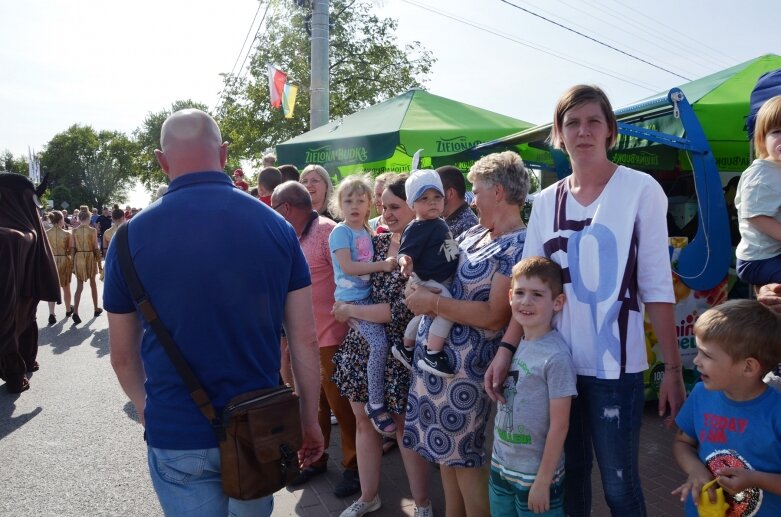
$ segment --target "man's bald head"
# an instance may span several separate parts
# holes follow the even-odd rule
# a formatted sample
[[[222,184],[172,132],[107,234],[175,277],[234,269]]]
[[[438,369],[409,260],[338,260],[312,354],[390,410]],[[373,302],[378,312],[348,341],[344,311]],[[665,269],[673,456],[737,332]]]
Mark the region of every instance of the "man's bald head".
[[[213,118],[206,113],[196,109],[184,109],[174,113],[166,119],[161,128],[161,150],[154,151],[162,168],[171,179],[187,173],[223,170],[227,159],[227,143],[222,142],[220,130]]]
[[[285,182],[278,185],[274,190],[272,194],[272,204],[275,205],[281,203],[289,203],[292,207],[303,210],[311,213],[312,207],[311,197],[305,186],[297,182]]]

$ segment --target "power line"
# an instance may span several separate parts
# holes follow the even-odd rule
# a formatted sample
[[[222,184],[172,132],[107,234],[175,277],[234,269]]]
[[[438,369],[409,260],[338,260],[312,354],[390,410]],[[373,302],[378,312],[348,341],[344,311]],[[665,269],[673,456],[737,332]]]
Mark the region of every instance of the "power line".
[[[691,63],[707,70],[709,73],[713,71],[713,67],[720,69],[730,66],[725,61],[716,59],[701,52],[696,55],[681,51],[690,45],[667,33],[662,36],[662,31],[668,29],[667,26],[642,13],[628,6],[617,4],[624,8],[629,9],[643,17],[642,21],[634,19],[624,12],[619,12],[613,8],[595,1],[584,3],[589,7],[599,11],[612,18],[625,20],[631,24],[633,30],[647,34],[652,40],[643,37],[639,38],[661,47],[665,47],[679,58],[688,59]],[[653,22],[659,29],[653,30],[645,27],[649,22]],[[636,37],[638,36],[619,26],[613,25]],[[709,62],[710,66],[699,63],[695,57],[700,60]],[[702,46],[703,44],[687,37],[691,41]]]
[[[235,69],[238,62],[242,55],[246,44],[251,33],[256,20],[262,6],[262,2],[258,1],[258,7],[252,21],[247,33],[244,41],[239,52],[232,68],[229,75],[233,75]]]
[[[564,0],[559,0],[559,3],[573,11],[577,11],[607,27],[612,27],[617,30],[624,33],[630,34],[633,39],[647,42],[652,44],[657,51],[662,50],[658,47],[664,46],[665,42],[655,35],[646,30],[640,25],[633,27],[631,33],[625,28],[625,24],[621,25],[612,22],[613,19],[620,19],[615,12],[609,13],[604,9],[596,5],[589,6],[593,9],[585,9]],[[525,4],[531,4],[540,12],[555,16],[573,26],[580,27],[587,30],[591,29],[557,14],[547,11],[535,3],[526,0]],[[607,38],[620,45],[624,48],[635,52],[643,56],[647,59],[653,59],[649,53],[621,42],[616,38]],[[681,49],[673,49],[674,53],[667,53],[664,55],[674,55],[679,58],[687,59],[685,54],[678,52]],[[691,63],[707,71],[705,73],[711,73],[713,69],[696,62]],[[655,62],[672,68],[670,64],[659,59],[659,57],[655,55]],[[597,10],[608,15],[607,19],[594,14],[593,10]],[[652,40],[638,33],[643,32],[656,37]]]
[[[709,60],[720,68],[724,68],[725,66],[729,66],[733,63],[739,60],[727,54],[721,50],[714,47],[710,46],[703,42],[695,39],[680,31],[675,30],[671,27],[658,21],[649,15],[638,10],[625,3],[618,2],[615,0],[610,0],[615,4],[635,13],[645,20],[653,22],[660,30],[668,30],[677,35],[705,49],[709,49],[718,57],[727,58],[729,61],[714,59],[712,57],[702,56]],[[670,37],[668,32],[667,38],[675,40],[680,44],[684,45],[686,44],[682,39]],[[626,16],[624,13],[620,16]],[[642,24],[637,25],[642,27]],[[646,31],[650,34],[650,31]]]
[[[258,14],[263,4],[259,2],[258,8],[249,29],[246,37],[229,76],[234,76],[234,72],[236,65],[242,54],[248,38],[251,32]],[[247,70],[244,69],[247,59],[252,52],[252,45],[250,44],[241,66],[236,72],[235,75],[236,77],[244,71],[244,74],[238,78],[239,81],[243,80],[246,75]],[[266,8],[252,40],[254,42],[258,37],[270,7],[272,1],[267,1]],[[223,100],[224,100],[225,90],[223,89],[218,96],[215,106],[215,112],[219,109]]]
[[[649,65],[653,67],[683,79],[687,81],[691,81],[691,79],[659,66],[651,62],[617,48],[578,31],[577,31],[557,22],[518,5],[512,3],[507,0],[499,0],[499,1],[524,12],[562,28],[610,49],[625,55],[631,58]]]
[[[257,40],[259,34],[263,25],[264,20],[265,20],[272,2],[270,0],[267,4],[262,18],[255,35],[253,41]],[[247,59],[252,52],[252,49],[250,48],[239,70],[243,70]],[[243,80],[249,70],[249,66],[244,72],[240,80]]]
[[[233,66],[227,77],[233,76],[237,64],[243,53],[246,44],[254,26],[255,20],[256,20],[262,6],[262,2],[258,1],[258,7],[249,28]],[[220,108],[221,102],[224,98],[224,87],[223,90],[219,93],[215,102],[215,112]]]
[[[438,15],[469,26],[501,38],[521,45],[570,63],[596,72],[655,93],[661,90],[661,88],[646,84],[642,84],[621,76],[578,59],[573,58],[548,48],[514,37],[485,26],[480,25],[447,12],[432,8],[412,0],[400,0],[403,2]]]

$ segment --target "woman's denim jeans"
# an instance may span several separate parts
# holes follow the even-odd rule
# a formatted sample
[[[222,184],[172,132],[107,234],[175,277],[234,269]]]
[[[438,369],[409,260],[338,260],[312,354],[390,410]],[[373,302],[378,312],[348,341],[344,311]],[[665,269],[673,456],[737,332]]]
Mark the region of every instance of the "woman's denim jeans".
[[[166,516],[200,516],[205,517],[226,516],[267,517],[271,515],[273,508],[273,496],[246,501],[241,501],[227,497],[223,491],[221,483],[219,449],[215,448],[195,450],[171,450],[148,447],[148,462],[153,485],[161,505]]]
[[[624,374],[618,379],[609,380],[586,376],[577,376],[578,396],[573,400],[569,429],[565,444],[565,507],[569,517],[588,517],[592,511],[591,474],[593,458],[592,447],[600,470],[605,497],[613,517],[643,517],[647,515],[639,475],[639,443],[644,403],[643,372],[630,374]]]

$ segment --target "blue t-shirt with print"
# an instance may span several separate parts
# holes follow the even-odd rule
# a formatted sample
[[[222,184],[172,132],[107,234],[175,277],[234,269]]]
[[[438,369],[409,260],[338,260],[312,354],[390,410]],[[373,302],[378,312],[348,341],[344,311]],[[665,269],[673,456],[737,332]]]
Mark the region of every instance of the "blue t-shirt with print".
[[[697,383],[685,402],[675,421],[680,430],[698,442],[698,456],[716,478],[716,471],[726,467],[746,468],[762,472],[781,474],[781,402],[781,392],[769,386],[762,395],[748,401],[733,401],[726,397],[723,392],[707,390],[702,383]],[[737,499],[725,493],[734,515],[749,515],[757,517],[781,516],[781,497],[756,488],[749,488],[740,493]],[[698,513],[690,496],[685,507],[687,517],[697,517]]]
[[[370,292],[369,274],[358,276],[348,275],[342,270],[335,253],[338,249],[349,249],[352,261],[357,262],[371,262],[373,258],[373,250],[370,233],[365,229],[355,230],[343,223],[339,223],[334,228],[329,237],[329,247],[331,252],[334,271],[334,278],[336,286],[335,293],[335,301],[351,302],[368,299]]]

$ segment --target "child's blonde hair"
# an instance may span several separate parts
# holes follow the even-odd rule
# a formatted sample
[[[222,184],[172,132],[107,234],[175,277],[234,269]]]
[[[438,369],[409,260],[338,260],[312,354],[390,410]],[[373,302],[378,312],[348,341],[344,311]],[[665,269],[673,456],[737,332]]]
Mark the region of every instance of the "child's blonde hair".
[[[781,318],[768,308],[756,301],[743,299],[741,300],[731,300],[707,310],[695,321],[694,330],[696,338],[702,341],[712,341],[719,345],[731,358],[733,362],[753,357],[760,363],[763,376],[781,362]]]
[[[757,114],[754,138],[755,153],[759,159],[765,159],[769,157],[766,147],[765,142],[767,134],[772,130],[777,128],[781,128],[781,95],[770,98],[764,103]]]
[[[342,198],[350,195],[367,196],[368,203],[364,225],[371,232],[368,223],[373,196],[373,191],[371,179],[367,176],[363,175],[350,175],[342,180],[338,185],[334,195],[330,202],[329,210],[331,214],[340,219],[344,219],[344,215],[341,210],[340,206]]]
[[[517,263],[512,270],[512,286],[514,289],[516,281],[519,277],[534,278],[538,278],[551,289],[552,297],[554,298],[563,292],[562,269],[560,265],[545,257],[539,256],[532,256],[524,259]]]

